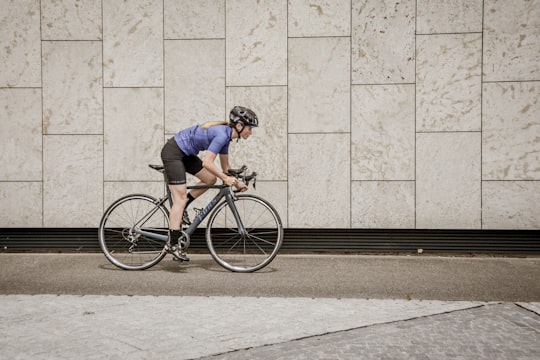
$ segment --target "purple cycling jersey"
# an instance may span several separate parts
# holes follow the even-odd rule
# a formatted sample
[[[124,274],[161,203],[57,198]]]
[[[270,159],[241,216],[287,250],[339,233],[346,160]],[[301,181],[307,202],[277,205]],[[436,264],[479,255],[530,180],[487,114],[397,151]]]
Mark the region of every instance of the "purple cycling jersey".
[[[232,129],[226,125],[221,125],[213,126],[208,129],[204,129],[200,126],[196,125],[178,132],[174,137],[175,141],[183,152],[187,155],[196,155],[201,151],[207,150],[215,154],[228,154],[229,145],[232,135]]]

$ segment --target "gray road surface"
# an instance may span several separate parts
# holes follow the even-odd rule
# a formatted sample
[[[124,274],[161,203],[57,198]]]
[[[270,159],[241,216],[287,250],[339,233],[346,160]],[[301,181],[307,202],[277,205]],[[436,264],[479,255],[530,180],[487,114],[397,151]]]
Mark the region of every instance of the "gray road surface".
[[[182,264],[176,262],[169,256],[153,268],[143,271],[123,271],[110,264],[102,254],[0,254],[2,270],[0,274],[0,294],[64,294],[207,296],[303,297],[415,299],[485,301],[540,301],[540,258],[525,258],[398,256],[318,255],[280,255],[266,268],[256,273],[248,274],[231,273],[215,263],[209,255],[191,255],[191,262]]]

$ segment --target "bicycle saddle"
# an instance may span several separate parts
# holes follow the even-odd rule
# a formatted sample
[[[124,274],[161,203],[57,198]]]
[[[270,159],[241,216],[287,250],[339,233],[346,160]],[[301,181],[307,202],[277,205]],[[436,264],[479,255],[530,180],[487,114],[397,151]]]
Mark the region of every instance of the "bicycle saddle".
[[[162,173],[164,172],[164,166],[162,165],[155,165],[149,164],[149,167],[153,169]]]

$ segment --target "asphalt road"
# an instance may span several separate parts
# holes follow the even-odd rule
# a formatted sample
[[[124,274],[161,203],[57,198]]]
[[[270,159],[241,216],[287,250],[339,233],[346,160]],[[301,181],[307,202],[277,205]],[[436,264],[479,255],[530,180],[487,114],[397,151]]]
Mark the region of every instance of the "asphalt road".
[[[540,302],[540,258],[468,257],[340,255],[280,255],[266,268],[251,274],[232,273],[218,266],[209,255],[192,255],[189,263],[178,263],[169,256],[153,268],[142,271],[124,271],[115,267],[101,254],[27,254],[0,253],[0,294],[143,295],[283,297],[439,300],[531,302]]]

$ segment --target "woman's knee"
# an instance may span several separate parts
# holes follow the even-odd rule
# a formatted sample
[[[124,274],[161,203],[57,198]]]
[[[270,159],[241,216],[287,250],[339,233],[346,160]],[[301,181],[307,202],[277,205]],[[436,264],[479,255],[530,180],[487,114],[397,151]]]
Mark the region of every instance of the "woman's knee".
[[[214,185],[217,181],[217,177],[213,176],[207,180],[210,180],[206,183],[209,185]]]
[[[185,185],[172,185],[174,186],[169,185],[169,188],[171,192],[173,203],[173,207],[175,205],[174,204],[183,205],[187,202],[187,189]]]

